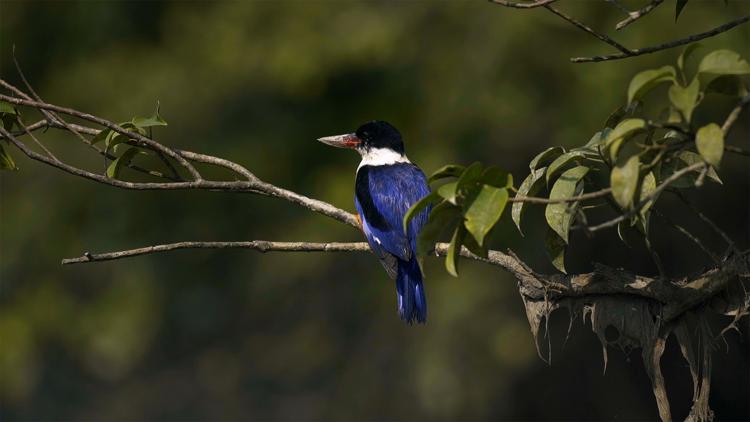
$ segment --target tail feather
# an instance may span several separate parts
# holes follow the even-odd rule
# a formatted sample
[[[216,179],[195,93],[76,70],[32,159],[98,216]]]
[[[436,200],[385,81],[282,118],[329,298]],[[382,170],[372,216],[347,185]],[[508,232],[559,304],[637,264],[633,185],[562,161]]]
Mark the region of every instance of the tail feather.
[[[419,323],[425,323],[427,316],[427,307],[423,281],[421,270],[415,257],[408,261],[398,260],[398,271],[396,281],[396,286],[398,298],[398,308],[401,319],[410,324],[415,321]]]

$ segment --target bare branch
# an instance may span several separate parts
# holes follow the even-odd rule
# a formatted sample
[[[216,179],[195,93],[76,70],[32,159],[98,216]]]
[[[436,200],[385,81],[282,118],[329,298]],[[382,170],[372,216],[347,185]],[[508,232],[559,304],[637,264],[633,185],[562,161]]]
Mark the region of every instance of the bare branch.
[[[648,5],[639,10],[634,12],[630,12],[628,17],[620,22],[615,26],[616,30],[620,30],[644,16],[649,13],[653,10],[664,1],[662,0],[653,0]]]
[[[750,14],[741,18],[737,19],[705,32],[692,35],[682,39],[672,41],[654,46],[641,48],[631,49],[629,54],[622,52],[609,55],[605,55],[586,57],[580,57],[572,58],[571,62],[575,63],[598,62],[616,60],[643,55],[688,44],[697,41],[714,36],[727,31],[739,25],[750,21]]]
[[[539,0],[528,2],[516,2],[505,0],[488,0],[492,3],[507,7],[522,9],[528,9],[540,7],[550,4],[557,0]]]
[[[460,253],[462,257],[498,266],[507,270],[518,280],[520,292],[526,300],[559,300],[598,295],[627,295],[655,301],[665,305],[664,322],[673,320],[692,307],[704,302],[727,286],[735,277],[747,275],[750,264],[750,251],[736,254],[718,266],[683,282],[679,285],[674,281],[634,275],[624,270],[597,265],[593,272],[574,275],[557,274],[547,275],[534,272],[514,254],[497,251],[489,251],[487,258],[478,257],[463,247]],[[256,240],[254,241],[212,242],[190,241],[157,245],[121,251],[102,253],[84,253],[81,257],[62,259],[62,265],[108,261],[184,249],[247,249],[262,252],[372,252],[367,242],[279,242]],[[435,247],[435,256],[446,256],[449,248],[449,243],[438,243]]]
[[[129,182],[107,177],[74,167],[63,162],[59,162],[32,150],[5,129],[0,126],[0,133],[30,158],[55,167],[70,174],[120,188],[138,190],[178,190],[195,189],[254,193],[281,198],[355,227],[359,229],[359,224],[356,218],[352,214],[323,201],[310,198],[257,179],[245,181],[215,181],[199,180],[184,182]]]
[[[606,35],[597,32],[591,28],[569,16],[554,8],[550,5],[545,5],[544,7],[556,15],[567,21],[582,30],[592,35],[598,39],[614,47],[619,50],[624,54],[632,54],[631,50],[618,43]]]

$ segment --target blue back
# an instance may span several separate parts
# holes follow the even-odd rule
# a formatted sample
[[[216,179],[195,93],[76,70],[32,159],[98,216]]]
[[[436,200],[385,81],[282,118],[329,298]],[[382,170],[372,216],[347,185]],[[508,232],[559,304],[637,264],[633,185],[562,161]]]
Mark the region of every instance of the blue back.
[[[403,217],[412,205],[430,193],[424,173],[412,163],[398,163],[393,165],[377,166],[362,166],[357,173],[355,193],[355,206],[362,219],[363,229],[370,246],[383,262],[392,278],[396,277],[389,269],[395,262],[389,263],[385,260],[395,261],[388,255],[392,255],[403,261],[410,261],[416,250],[416,240],[418,234],[426,223],[429,213],[429,207],[418,214],[411,221],[405,234],[403,230]]]

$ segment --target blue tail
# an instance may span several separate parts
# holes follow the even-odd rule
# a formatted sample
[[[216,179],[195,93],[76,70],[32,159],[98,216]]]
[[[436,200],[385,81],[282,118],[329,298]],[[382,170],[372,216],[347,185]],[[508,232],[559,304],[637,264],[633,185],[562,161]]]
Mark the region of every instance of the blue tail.
[[[410,261],[398,260],[398,271],[396,280],[396,284],[398,299],[398,308],[401,319],[410,324],[415,321],[419,323],[425,323],[427,316],[427,307],[423,281],[421,270],[416,258],[412,257]]]

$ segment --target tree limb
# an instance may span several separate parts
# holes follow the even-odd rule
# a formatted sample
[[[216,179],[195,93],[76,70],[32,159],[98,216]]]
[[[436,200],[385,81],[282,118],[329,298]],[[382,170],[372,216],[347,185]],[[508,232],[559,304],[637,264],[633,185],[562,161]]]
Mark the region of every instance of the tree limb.
[[[579,57],[571,58],[571,62],[575,63],[596,62],[615,60],[638,56],[676,47],[714,36],[727,31],[739,25],[750,21],[750,15],[748,15],[724,24],[711,30],[697,34],[692,35],[685,38],[668,42],[654,46],[641,48],[631,49],[629,54],[622,52],[609,55],[603,55],[587,57]]]
[[[524,9],[528,9],[540,7],[547,5],[556,1],[557,0],[539,0],[527,2],[516,2],[505,0],[488,0],[492,3],[507,7],[513,8]]]
[[[644,16],[649,13],[653,10],[663,2],[663,0],[653,0],[647,5],[639,10],[634,12],[630,12],[628,17],[620,22],[615,26],[616,30],[620,30]]]

